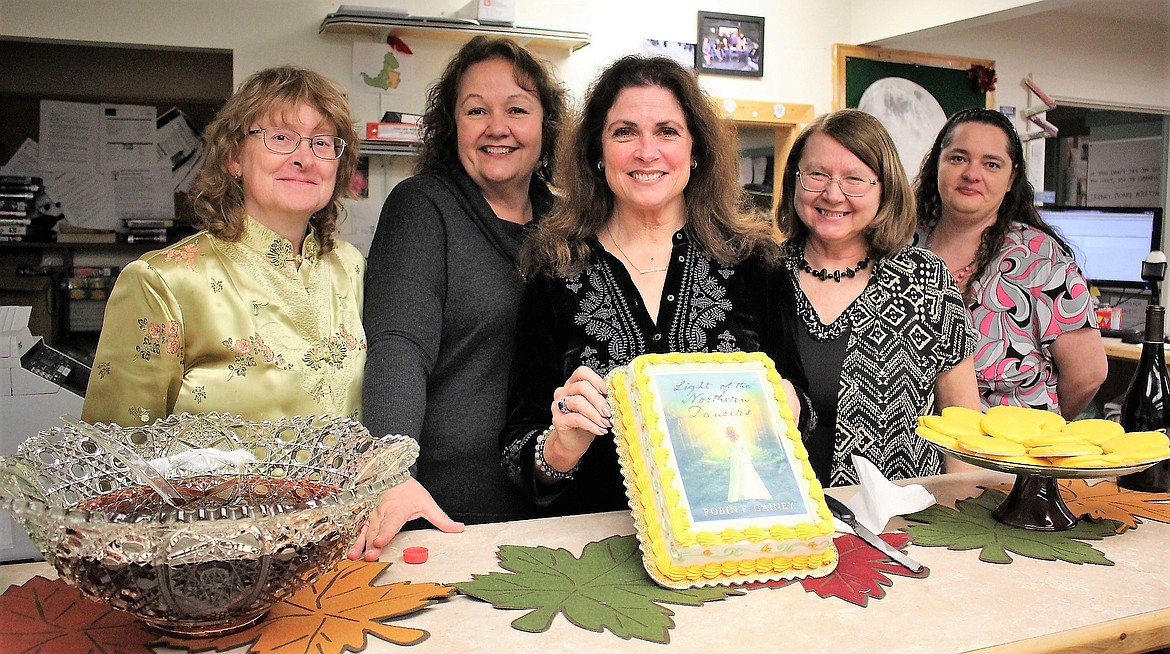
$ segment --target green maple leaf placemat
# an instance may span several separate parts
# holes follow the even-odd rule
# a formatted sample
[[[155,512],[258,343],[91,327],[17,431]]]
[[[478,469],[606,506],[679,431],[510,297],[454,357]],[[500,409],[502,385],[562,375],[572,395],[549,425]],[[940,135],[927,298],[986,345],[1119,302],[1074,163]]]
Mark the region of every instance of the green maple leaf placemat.
[[[562,613],[574,625],[598,633],[607,629],[617,636],[627,640],[634,638],[664,644],[669,642],[669,630],[673,628],[672,611],[659,603],[693,606],[743,593],[723,586],[678,590],[666,589],[652,581],[642,565],[640,549],[635,536],[614,536],[585,545],[579,559],[564,549],[507,545],[500,546],[498,556],[500,566],[509,571],[474,575],[471,581],[452,584],[459,592],[488,602],[498,609],[531,609],[528,613],[510,623],[515,629],[534,633],[547,631],[558,613]]]
[[[1097,540],[1117,534],[1118,522],[1111,520],[1080,520],[1073,529],[1055,532],[1036,531],[1013,527],[1000,523],[992,515],[992,511],[1007,497],[1002,491],[986,489],[979,497],[956,501],[956,509],[935,505],[917,513],[905,516],[908,520],[924,523],[903,528],[918,546],[944,546],[951,550],[960,551],[982,548],[979,559],[986,562],[1007,564],[1013,561],[1007,552],[1042,560],[1059,560],[1080,564],[1114,565],[1099,551],[1081,540]]]

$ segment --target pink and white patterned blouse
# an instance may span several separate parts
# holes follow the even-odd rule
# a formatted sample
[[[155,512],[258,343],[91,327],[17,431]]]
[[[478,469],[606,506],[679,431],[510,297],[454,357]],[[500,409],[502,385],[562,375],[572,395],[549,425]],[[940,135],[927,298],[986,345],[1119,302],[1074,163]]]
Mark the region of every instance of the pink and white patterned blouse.
[[[977,379],[984,409],[1001,404],[1039,408],[1059,412],[1057,389],[1058,373],[1049,347],[1061,334],[1087,327],[1097,328],[1094,301],[1087,282],[1072,257],[1063,252],[1056,241],[1042,232],[1026,225],[1013,223],[998,254],[998,262],[988,266],[981,278],[972,280],[971,299],[968,305],[979,340],[974,354]]]

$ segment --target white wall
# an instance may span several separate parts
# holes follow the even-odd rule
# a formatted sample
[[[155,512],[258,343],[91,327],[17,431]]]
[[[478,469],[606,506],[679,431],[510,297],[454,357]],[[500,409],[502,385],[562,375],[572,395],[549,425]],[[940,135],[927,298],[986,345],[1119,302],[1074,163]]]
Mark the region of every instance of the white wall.
[[[600,68],[620,55],[640,51],[642,38],[694,41],[699,9],[766,16],[764,78],[705,75],[700,80],[710,95],[813,104],[817,113],[830,110],[833,90],[831,48],[835,42],[856,43],[901,31],[905,36],[889,38],[876,44],[910,50],[996,60],[999,79],[997,102],[1022,108],[1028,103],[1021,79],[1028,74],[1058,100],[1080,104],[1120,106],[1170,112],[1170,47],[1164,33],[1146,25],[1103,22],[1034,11],[1071,4],[1069,0],[989,0],[973,10],[968,2],[917,0],[895,3],[884,0],[731,0],[715,3],[708,0],[517,0],[517,23],[591,33],[592,44],[572,54],[560,49],[537,51],[550,60],[573,95],[579,96]],[[353,36],[317,34],[323,17],[336,9],[341,0],[0,0],[0,36],[232,49],[236,82],[257,69],[286,62],[307,65],[346,84],[350,74]],[[375,157],[371,164],[371,198],[352,207],[360,231],[368,229],[389,186],[409,173],[409,158]],[[433,80],[455,47],[455,42],[414,38],[409,43],[417,54],[415,74],[422,80]],[[466,0],[362,0],[359,4],[398,7],[419,15],[436,15],[459,9]],[[377,120],[385,104],[375,94],[353,93],[351,100],[358,121]],[[422,88],[414,96],[390,101],[406,112],[422,110]],[[1018,17],[1008,22],[991,22],[1004,16]],[[949,25],[931,31],[931,23]]]
[[[644,38],[694,42],[697,31],[697,12],[701,9],[766,17],[764,78],[703,75],[702,84],[714,96],[814,104],[817,112],[828,111],[832,99],[831,46],[847,37],[849,0],[825,0],[815,3],[792,0],[735,0],[719,3],[702,0],[651,1],[647,0],[517,0],[517,24],[589,32],[593,43],[574,53],[559,49],[536,50],[551,62],[574,97],[579,97],[600,68],[621,55],[639,52]],[[288,63],[309,66],[347,85],[351,72],[352,44],[357,36],[317,33],[322,19],[337,8],[342,0],[0,0],[0,35],[13,37],[227,49],[234,52],[234,77],[237,83],[250,73],[267,66]],[[434,79],[458,44],[452,41],[414,38],[407,41],[416,54],[415,73],[420,82],[414,95],[383,100],[376,94],[354,92],[350,98],[358,123],[376,119],[388,108],[417,112],[423,108],[425,87]],[[370,239],[381,201],[395,182],[410,174],[411,159],[403,157],[372,157],[370,199],[351,205],[352,220],[344,228],[347,238],[360,246]],[[466,0],[363,0],[356,4],[402,8],[416,15],[439,15],[459,9]]]

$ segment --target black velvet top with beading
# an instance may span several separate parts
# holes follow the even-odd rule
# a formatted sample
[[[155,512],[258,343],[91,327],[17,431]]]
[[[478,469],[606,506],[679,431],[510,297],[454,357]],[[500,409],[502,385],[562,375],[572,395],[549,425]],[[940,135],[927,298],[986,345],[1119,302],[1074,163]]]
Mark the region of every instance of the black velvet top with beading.
[[[527,282],[518,313],[516,351],[510,381],[507,422],[500,436],[502,460],[507,475],[554,515],[616,510],[628,507],[612,434],[595,439],[572,479],[552,485],[537,483],[533,472],[536,437],[550,426],[553,394],[581,364],[603,375],[645,353],[763,351],[771,357],[782,374],[799,389],[805,385],[793,337],[795,311],[788,273],[782,266],[770,271],[755,257],[733,266],[722,264],[700,251],[681,230],[673,235],[674,245],[657,316],[653,320],[624,265],[592,239],[590,261],[583,273],[563,279],[539,274]],[[811,416],[800,390],[802,430]]]

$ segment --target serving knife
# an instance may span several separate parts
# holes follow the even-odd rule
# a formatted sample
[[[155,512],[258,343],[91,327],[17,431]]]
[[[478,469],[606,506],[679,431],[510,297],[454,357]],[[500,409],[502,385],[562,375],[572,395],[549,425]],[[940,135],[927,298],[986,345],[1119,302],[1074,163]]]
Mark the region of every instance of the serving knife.
[[[886,542],[859,522],[853,513],[843,502],[825,493],[824,498],[833,515],[852,528],[858,537],[913,573],[920,573],[927,570],[924,566],[916,562],[908,556]]]

